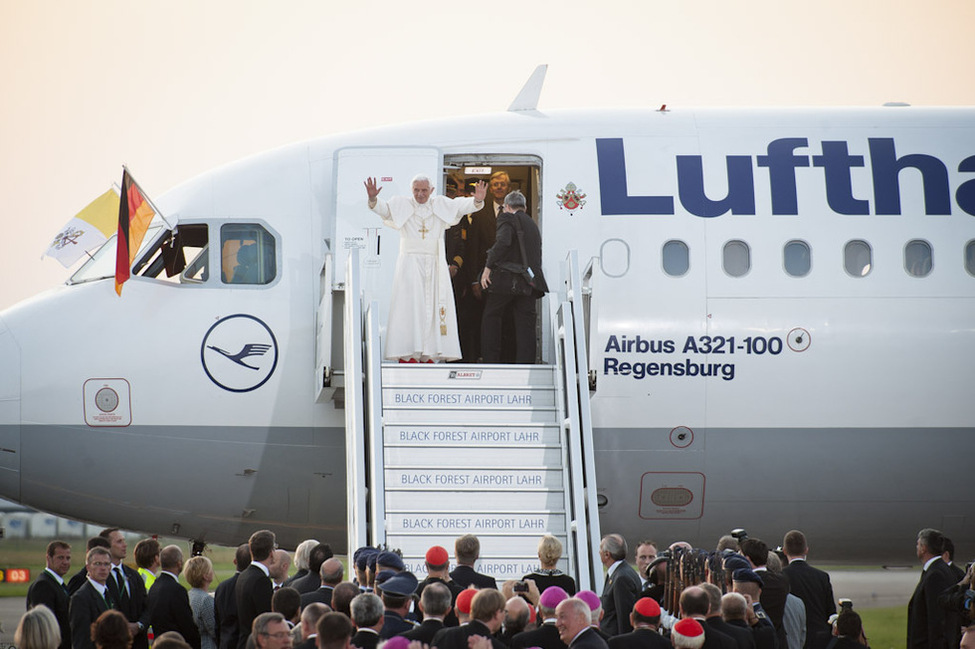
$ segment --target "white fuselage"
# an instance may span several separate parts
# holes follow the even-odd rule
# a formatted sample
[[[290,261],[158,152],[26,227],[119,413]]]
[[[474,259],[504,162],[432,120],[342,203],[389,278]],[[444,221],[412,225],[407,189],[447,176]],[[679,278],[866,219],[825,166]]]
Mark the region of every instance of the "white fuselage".
[[[324,292],[341,289],[348,247],[361,247],[365,300],[379,302],[384,326],[398,239],[366,208],[364,176],[377,176],[387,196],[406,192],[415,172],[441,179],[445,165],[520,166],[532,170],[529,203],[542,231],[545,274],[553,288],[560,285],[560,266],[571,249],[592,266],[588,341],[601,529],[663,544],[682,539],[706,548],[735,526],[776,545],[785,530],[803,528],[820,557],[909,562],[917,529],[935,526],[953,538],[961,556],[975,551],[975,504],[966,480],[975,413],[971,384],[975,345],[975,110],[887,108],[842,110],[626,111],[508,114],[418,124],[326,138],[281,149],[224,167],[179,186],[155,201],[170,220],[207,227],[210,274],[204,282],[176,283],[135,275],[117,298],[112,279],[60,287],[0,313],[0,495],[47,511],[128,528],[223,543],[240,543],[255,529],[273,528],[284,546],[312,537],[343,546],[346,502],[344,411],[328,396],[318,399],[319,301]],[[277,242],[274,280],[266,284],[235,286],[221,277],[220,232],[226,224],[260,224]],[[228,365],[215,351],[266,333],[257,369]],[[113,416],[95,411],[102,386],[121,396]],[[341,351],[338,310],[327,333]],[[321,270],[328,254],[335,276],[323,287]],[[809,254],[785,258],[790,242]]]

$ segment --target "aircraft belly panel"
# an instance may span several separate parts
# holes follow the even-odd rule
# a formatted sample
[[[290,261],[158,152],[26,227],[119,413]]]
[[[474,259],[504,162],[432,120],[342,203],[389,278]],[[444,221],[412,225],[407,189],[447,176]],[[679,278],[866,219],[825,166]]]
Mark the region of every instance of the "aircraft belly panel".
[[[4,322],[0,319],[0,377],[0,495],[9,499],[19,501],[20,497],[21,388],[20,383],[20,349]]]
[[[345,498],[345,456],[344,431],[338,428],[314,429],[264,428],[242,435],[237,427],[149,427],[131,426],[121,431],[57,426],[29,426],[24,456],[30,478],[24,485],[24,501],[37,508],[78,518],[145,532],[176,535],[217,543],[236,544],[259,528],[275,529],[282,547],[291,547],[305,538],[314,537],[331,543],[334,549],[344,544]],[[114,520],[104,520],[105,502],[113,502]]]

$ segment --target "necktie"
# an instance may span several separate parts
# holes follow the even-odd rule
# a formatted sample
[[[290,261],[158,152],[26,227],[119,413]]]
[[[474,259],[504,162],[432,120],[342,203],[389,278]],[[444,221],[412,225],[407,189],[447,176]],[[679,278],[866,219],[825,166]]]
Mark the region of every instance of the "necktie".
[[[121,605],[126,605],[128,600],[128,595],[126,585],[126,580],[122,571],[121,566],[113,570],[118,588],[119,598]]]

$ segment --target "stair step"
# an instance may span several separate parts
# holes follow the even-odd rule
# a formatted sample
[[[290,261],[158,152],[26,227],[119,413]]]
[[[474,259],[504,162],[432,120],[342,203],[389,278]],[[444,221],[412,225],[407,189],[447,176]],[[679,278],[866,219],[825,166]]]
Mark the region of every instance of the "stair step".
[[[504,509],[515,512],[562,511],[565,506],[563,491],[528,491],[514,495],[504,490],[486,491],[454,491],[438,492],[435,510],[443,512],[461,512],[467,515],[475,515],[479,512],[488,512],[497,511],[501,500],[504,500]],[[386,495],[386,513],[416,511],[418,498],[424,497],[424,493],[416,490],[404,490],[390,490]]]
[[[384,464],[387,470],[393,469],[433,467],[472,468],[491,466],[503,467],[507,469],[537,469],[556,468],[561,471],[562,463],[562,450],[558,447],[520,448],[482,448],[478,447],[452,448],[401,448],[386,446],[384,453]]]
[[[384,387],[425,386],[452,387],[462,387],[470,389],[481,389],[499,387],[524,387],[551,386],[555,384],[555,367],[546,365],[471,365],[433,364],[390,364],[382,366],[382,383]]]
[[[511,530],[525,531],[530,530],[536,539],[546,531],[557,536],[564,536],[566,532],[565,517],[561,511],[526,512],[521,513],[503,512],[505,513],[474,514],[469,512],[447,513],[438,510],[434,512],[424,512],[418,511],[387,514],[387,530],[389,534],[405,535],[410,534],[419,536],[436,535],[445,535],[454,539],[458,536],[469,533],[481,536]],[[452,542],[444,547],[452,547]]]
[[[452,448],[516,448],[534,447],[561,448],[561,429],[553,424],[522,424],[476,425],[465,422],[442,425],[400,425],[388,424],[384,426],[384,447]]]

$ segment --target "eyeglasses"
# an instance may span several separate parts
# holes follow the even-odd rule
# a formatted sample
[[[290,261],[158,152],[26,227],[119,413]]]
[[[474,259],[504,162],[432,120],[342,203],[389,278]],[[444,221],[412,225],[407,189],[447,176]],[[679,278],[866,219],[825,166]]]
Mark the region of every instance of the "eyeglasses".
[[[113,565],[109,562],[92,562],[91,566],[96,567],[107,567]]]
[[[273,638],[277,640],[283,640],[291,634],[285,631],[273,633],[262,633],[262,635]]]

